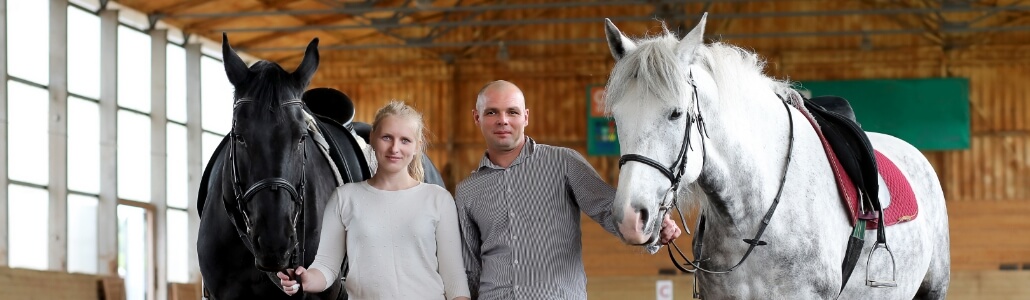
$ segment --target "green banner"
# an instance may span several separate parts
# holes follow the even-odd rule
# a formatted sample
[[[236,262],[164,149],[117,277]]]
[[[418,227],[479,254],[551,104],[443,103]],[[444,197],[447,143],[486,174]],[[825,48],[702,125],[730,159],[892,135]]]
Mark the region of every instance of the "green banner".
[[[970,145],[970,124],[969,81],[965,78],[930,78],[926,79],[847,80],[843,81],[802,81],[797,87],[799,91],[807,90],[812,97],[831,95],[843,97],[849,101],[853,108],[857,119],[865,131],[876,132],[892,135],[908,142],[921,150],[955,150],[968,149]]]

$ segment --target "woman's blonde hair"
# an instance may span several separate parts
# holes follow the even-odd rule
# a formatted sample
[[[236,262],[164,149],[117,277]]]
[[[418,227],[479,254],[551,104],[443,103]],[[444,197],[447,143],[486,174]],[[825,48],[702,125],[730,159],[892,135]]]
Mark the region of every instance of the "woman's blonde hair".
[[[417,149],[413,156],[413,158],[408,167],[408,171],[411,177],[420,182],[424,180],[425,175],[425,171],[422,164],[423,154],[427,145],[425,134],[426,129],[423,120],[422,114],[410,106],[401,101],[393,100],[381,108],[376,112],[372,126],[372,136],[376,137],[382,120],[390,116],[397,116],[412,121],[416,124],[416,130],[415,137],[417,145]]]

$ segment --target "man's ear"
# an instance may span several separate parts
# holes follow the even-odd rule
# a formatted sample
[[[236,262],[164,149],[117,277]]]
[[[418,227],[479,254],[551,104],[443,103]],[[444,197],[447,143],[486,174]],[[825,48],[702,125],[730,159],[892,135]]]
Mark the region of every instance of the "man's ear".
[[[527,107],[524,111],[525,119],[526,123],[526,127],[528,127],[530,123],[529,121],[530,113],[529,115],[529,110]]]
[[[480,126],[480,115],[477,109],[473,109],[472,111],[473,115],[474,123],[478,126]]]

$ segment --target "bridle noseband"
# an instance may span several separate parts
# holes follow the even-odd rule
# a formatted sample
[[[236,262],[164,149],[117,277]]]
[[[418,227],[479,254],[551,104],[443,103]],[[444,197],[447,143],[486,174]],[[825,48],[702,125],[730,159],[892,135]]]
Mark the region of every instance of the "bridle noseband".
[[[277,192],[281,187],[289,194],[293,203],[297,207],[291,221],[295,229],[299,227],[299,238],[293,249],[294,253],[291,259],[291,265],[303,264],[305,235],[304,224],[304,213],[306,206],[304,199],[306,180],[306,170],[307,152],[305,147],[301,146],[301,150],[303,157],[300,173],[300,180],[296,187],[287,179],[280,177],[271,177],[256,181],[247,188],[243,189],[239,175],[238,166],[236,158],[236,146],[238,135],[236,131],[236,120],[234,116],[230,136],[229,160],[231,165],[233,196],[237,211],[242,215],[243,226],[242,230],[240,225],[228,210],[231,222],[239,234],[245,245],[251,253],[255,253],[255,249],[249,238],[251,231],[251,221],[243,206],[250,201],[257,193],[267,189]],[[234,103],[234,113],[241,105],[253,103],[253,99],[241,98]],[[280,107],[291,105],[304,105],[298,98],[280,103]]]

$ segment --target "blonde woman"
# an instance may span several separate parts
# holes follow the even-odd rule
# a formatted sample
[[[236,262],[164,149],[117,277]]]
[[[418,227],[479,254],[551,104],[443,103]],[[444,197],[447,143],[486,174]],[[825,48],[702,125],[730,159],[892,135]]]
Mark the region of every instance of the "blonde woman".
[[[308,270],[300,266],[295,272],[301,284],[282,273],[278,273],[284,292],[293,296],[302,285],[304,292],[321,292],[340,276],[339,270],[345,255],[349,255],[349,272],[345,285],[349,299],[470,299],[463,263],[455,203],[449,192],[436,185],[422,183],[424,172],[421,161],[425,145],[424,126],[420,113],[404,103],[393,101],[382,108],[375,114],[370,141],[378,167],[374,175],[368,181],[344,184],[333,193],[324,217],[320,243],[315,260]]]

